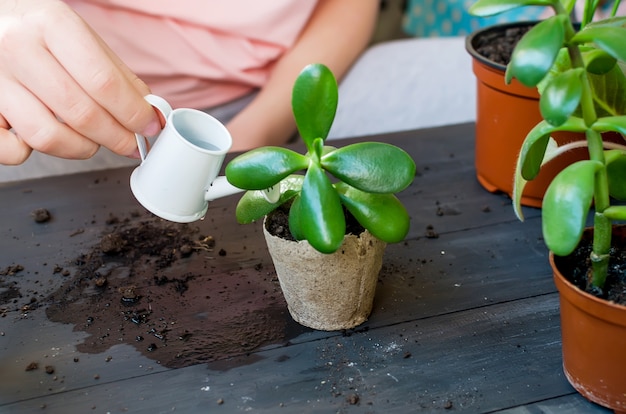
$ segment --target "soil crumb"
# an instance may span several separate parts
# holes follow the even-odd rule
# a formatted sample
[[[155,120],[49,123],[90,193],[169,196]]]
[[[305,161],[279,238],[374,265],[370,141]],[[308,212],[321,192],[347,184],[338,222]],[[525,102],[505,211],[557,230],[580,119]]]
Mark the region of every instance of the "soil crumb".
[[[77,346],[79,352],[100,353],[119,343],[130,344],[145,355],[165,366],[173,368],[214,361],[248,353],[262,346],[284,343],[307,330],[291,320],[271,262],[248,263],[243,267],[220,254],[219,242],[192,225],[172,223],[151,216],[124,220],[108,220],[107,230],[88,252],[73,259],[71,276],[60,289],[51,295],[47,315],[50,320],[75,325],[75,330],[87,332],[90,336]]]
[[[31,214],[35,222],[39,223],[43,223],[47,222],[51,220],[51,216],[50,212],[46,209],[42,208],[37,208],[39,209],[34,210]]]

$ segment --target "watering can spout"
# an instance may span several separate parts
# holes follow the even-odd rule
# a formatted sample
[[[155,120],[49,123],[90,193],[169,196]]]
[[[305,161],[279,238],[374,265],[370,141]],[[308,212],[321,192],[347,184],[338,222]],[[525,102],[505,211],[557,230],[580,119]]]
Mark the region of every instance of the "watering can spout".
[[[242,192],[243,190],[229,183],[225,176],[217,176],[205,193],[205,200],[210,201]],[[273,203],[279,202],[280,194],[280,185],[275,185],[267,189],[260,190],[268,202]]]

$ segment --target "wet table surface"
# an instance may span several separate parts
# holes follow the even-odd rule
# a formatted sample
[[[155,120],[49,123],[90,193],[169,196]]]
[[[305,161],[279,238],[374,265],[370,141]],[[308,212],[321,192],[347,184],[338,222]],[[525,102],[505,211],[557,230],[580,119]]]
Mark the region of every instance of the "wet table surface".
[[[517,222],[507,196],[488,193],[476,182],[473,163],[473,123],[373,137],[402,147],[414,157],[419,171],[412,186],[399,195],[410,213],[413,224],[405,242],[387,246],[371,318],[357,329],[341,332],[321,332],[298,326],[289,316],[258,224],[238,225],[233,217],[238,195],[212,202],[205,220],[189,225],[169,224],[150,215],[133,198],[128,183],[131,169],[107,170],[0,185],[0,413],[189,413],[204,412],[395,413],[420,412],[521,413],[604,413],[608,411],[582,399],[566,381],[562,369],[558,299],[541,236],[538,209],[526,209],[526,222]],[[50,213],[50,220],[37,222],[32,213],[41,207]]]

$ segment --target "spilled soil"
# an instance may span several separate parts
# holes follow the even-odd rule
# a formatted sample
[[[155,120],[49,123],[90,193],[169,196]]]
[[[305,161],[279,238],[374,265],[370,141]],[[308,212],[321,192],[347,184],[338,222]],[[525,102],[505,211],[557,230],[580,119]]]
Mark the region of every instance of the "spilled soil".
[[[145,218],[121,219],[112,216],[107,222],[107,229],[96,246],[72,260],[73,271],[61,288],[51,295],[47,315],[50,320],[75,325],[75,330],[87,332],[90,336],[76,348],[84,353],[100,353],[119,343],[131,344],[146,356],[168,367],[180,367],[242,355],[267,345],[284,343],[306,330],[292,320],[288,313],[273,267],[261,261],[242,267],[227,259],[228,252],[219,248],[219,242],[192,225],[170,223],[149,215]]]

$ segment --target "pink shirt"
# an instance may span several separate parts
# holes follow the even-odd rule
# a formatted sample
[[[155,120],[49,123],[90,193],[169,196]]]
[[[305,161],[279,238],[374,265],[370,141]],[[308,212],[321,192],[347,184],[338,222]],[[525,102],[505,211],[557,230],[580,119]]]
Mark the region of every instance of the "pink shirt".
[[[135,73],[149,85],[154,93],[164,97],[175,107],[207,108],[227,102],[265,84],[274,61],[293,45],[316,6],[318,0],[90,0],[66,0],[108,44]]]

